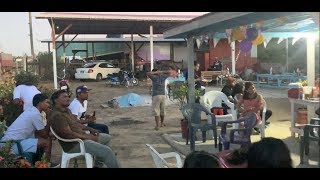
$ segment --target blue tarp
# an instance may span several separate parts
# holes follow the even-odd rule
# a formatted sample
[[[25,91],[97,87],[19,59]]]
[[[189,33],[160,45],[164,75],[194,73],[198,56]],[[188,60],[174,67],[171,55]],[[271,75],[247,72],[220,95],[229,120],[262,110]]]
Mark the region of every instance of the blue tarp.
[[[117,101],[120,107],[125,107],[138,106],[143,104],[144,103],[143,98],[139,95],[134,93],[131,93],[124,95],[116,98]]]

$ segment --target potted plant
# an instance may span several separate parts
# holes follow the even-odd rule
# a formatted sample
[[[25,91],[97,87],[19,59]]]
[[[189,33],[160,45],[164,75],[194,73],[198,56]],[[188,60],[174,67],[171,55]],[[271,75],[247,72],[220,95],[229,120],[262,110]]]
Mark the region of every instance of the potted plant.
[[[170,90],[172,95],[172,99],[177,100],[179,104],[179,110],[181,111],[184,105],[188,103],[188,82],[182,82],[176,81],[178,82],[173,82],[168,84]],[[181,124],[182,138],[184,138],[185,139],[187,135],[188,131],[187,130],[188,125],[188,121],[186,117],[184,117],[181,121],[180,126]],[[199,99],[201,95],[201,91],[196,89],[195,91],[195,95],[196,101],[198,101],[199,103]]]

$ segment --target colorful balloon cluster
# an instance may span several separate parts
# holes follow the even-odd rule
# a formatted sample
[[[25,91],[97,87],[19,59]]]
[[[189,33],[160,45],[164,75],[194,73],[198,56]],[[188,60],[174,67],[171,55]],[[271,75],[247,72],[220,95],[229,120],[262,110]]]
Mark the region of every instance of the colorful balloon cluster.
[[[239,45],[240,51],[245,52],[245,53],[250,51],[252,49],[252,45],[258,45],[263,43],[264,39],[263,35],[262,35],[258,29],[254,27],[250,28],[247,29],[246,26],[241,26],[234,29],[226,29],[226,35],[228,38],[228,42],[230,43],[232,38],[232,41],[237,40],[241,41]],[[257,27],[261,27],[263,24],[264,23],[260,22],[259,23],[260,26]]]
[[[263,43],[264,39],[263,35],[255,28],[250,28],[246,30],[246,38],[240,42],[239,46],[240,50],[240,51],[245,52],[245,53],[250,51],[252,47],[252,45],[258,45],[262,43]]]

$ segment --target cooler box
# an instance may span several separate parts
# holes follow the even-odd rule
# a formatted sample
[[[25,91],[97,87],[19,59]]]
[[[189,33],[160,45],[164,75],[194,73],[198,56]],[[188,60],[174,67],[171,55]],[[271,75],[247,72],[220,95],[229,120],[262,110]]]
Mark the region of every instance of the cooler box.
[[[298,99],[299,97],[299,92],[303,92],[303,88],[301,83],[292,83],[288,84],[288,98],[293,98]]]

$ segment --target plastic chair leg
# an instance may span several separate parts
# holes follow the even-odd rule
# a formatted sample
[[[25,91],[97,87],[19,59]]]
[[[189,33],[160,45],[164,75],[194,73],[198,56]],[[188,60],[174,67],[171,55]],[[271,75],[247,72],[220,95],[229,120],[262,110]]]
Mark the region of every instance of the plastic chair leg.
[[[91,155],[88,153],[85,154],[86,163],[86,167],[88,168],[92,168],[93,166],[93,159],[92,155]]]
[[[222,143],[220,141],[218,145],[219,147],[219,152],[223,151],[222,150]]]
[[[203,143],[206,142],[206,131],[202,131],[202,141]]]
[[[189,139],[189,132],[187,132],[186,139],[186,145],[188,145]]]
[[[304,164],[304,139],[303,138],[305,137],[301,136],[300,139],[300,164]]]
[[[265,128],[261,126],[260,127],[261,139],[265,138]]]
[[[62,157],[61,162],[61,168],[68,168],[69,163],[69,159]]]
[[[213,130],[214,139],[214,143],[216,149],[217,147],[217,131]]]
[[[195,151],[195,135],[196,135],[193,129],[191,129],[190,132],[190,137],[191,135],[190,140],[190,148],[192,152]]]
[[[224,142],[223,146],[224,144],[224,150],[229,150],[230,148],[230,143],[228,142]]]

